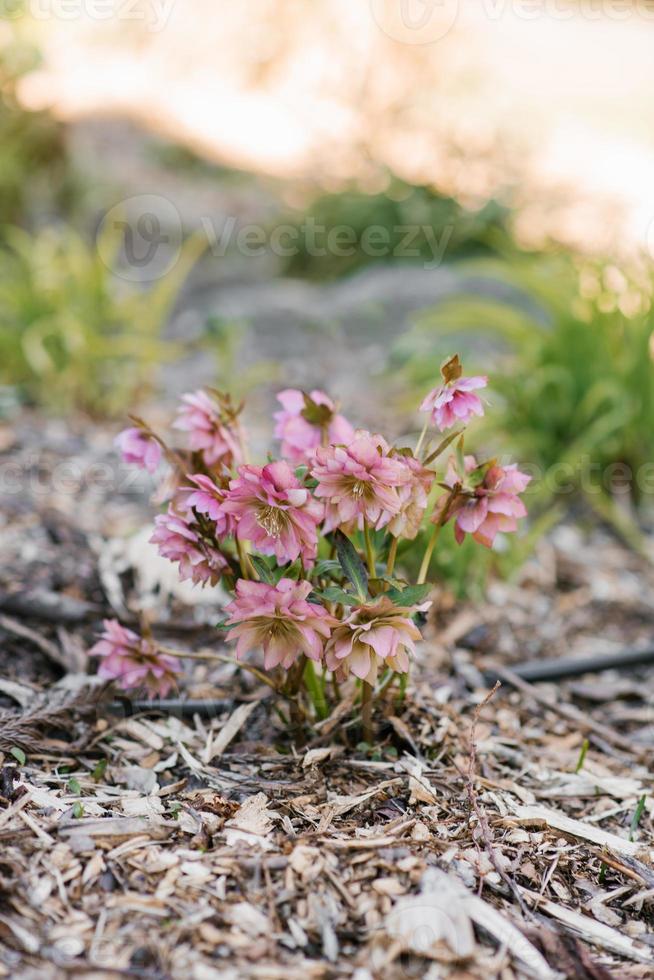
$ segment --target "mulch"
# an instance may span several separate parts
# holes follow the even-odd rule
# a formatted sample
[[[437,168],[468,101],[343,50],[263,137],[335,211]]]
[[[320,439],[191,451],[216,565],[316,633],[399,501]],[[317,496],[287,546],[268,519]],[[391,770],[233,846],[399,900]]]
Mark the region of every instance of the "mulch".
[[[110,435],[97,428],[71,436],[43,424],[36,449],[17,424],[1,459],[40,479],[26,479],[24,493],[4,493],[0,510],[0,976],[28,978],[310,978],[589,978],[647,978],[654,974],[654,864],[652,770],[654,675],[645,669],[589,675],[563,683],[529,684],[511,674],[517,663],[534,658],[606,652],[651,644],[654,634],[653,569],[601,528],[560,525],[542,542],[515,582],[493,582],[486,602],[455,603],[445,590],[435,592],[435,609],[403,704],[389,693],[377,716],[377,740],[371,747],[360,742],[359,721],[348,697],[316,730],[291,739],[274,712],[269,690],[232,665],[187,661],[183,695],[206,702],[197,713],[164,713],[116,699],[92,674],[86,652],[105,614],[133,621],[144,606],[162,640],[192,652],[218,643],[210,625],[216,607],[178,592],[154,559],[142,559],[142,526],[149,516],[146,493],[109,480],[42,492],[64,459],[86,472],[110,458]],[[503,684],[490,691],[483,672],[497,668]],[[129,531],[137,532],[138,548],[124,544]]]

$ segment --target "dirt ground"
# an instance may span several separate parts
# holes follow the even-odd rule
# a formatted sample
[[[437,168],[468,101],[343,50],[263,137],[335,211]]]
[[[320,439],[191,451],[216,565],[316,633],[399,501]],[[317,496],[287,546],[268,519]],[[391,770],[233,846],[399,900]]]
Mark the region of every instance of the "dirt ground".
[[[594,674],[557,684],[526,684],[504,673],[502,686],[491,694],[486,672],[529,660],[648,647],[654,626],[653,569],[598,526],[559,525],[540,545],[515,582],[492,584],[487,602],[457,604],[439,589],[404,705],[389,698],[378,715],[378,742],[364,747],[348,699],[301,744],[293,744],[273,713],[267,691],[231,665],[187,661],[182,694],[202,702],[195,711],[167,714],[112,699],[93,679],[86,651],[107,614],[128,622],[144,607],[163,641],[190,652],[220,646],[211,624],[222,597],[198,600],[174,585],[174,575],[143,544],[152,515],[147,484],[134,484],[115,462],[109,429],[21,415],[1,428],[3,489],[0,511],[0,976],[27,978],[337,978],[641,978],[652,977],[654,877],[652,770],[654,675],[648,670]]]

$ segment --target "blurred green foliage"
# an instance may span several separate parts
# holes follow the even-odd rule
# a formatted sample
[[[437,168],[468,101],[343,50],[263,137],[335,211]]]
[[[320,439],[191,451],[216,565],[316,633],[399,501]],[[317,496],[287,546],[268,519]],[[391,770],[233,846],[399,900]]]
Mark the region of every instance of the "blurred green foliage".
[[[653,314],[651,303],[654,280],[649,269],[638,267],[626,272],[609,263],[575,260],[569,256],[536,256],[513,254],[508,260],[477,263],[467,267],[472,279],[463,283],[461,293],[421,317],[412,330],[399,341],[393,359],[416,395],[434,384],[442,358],[454,348],[463,349],[466,373],[489,373],[489,407],[481,427],[481,436],[496,452],[513,452],[523,469],[531,467],[536,478],[529,498],[544,505],[556,498],[582,490],[591,504],[629,536],[629,522],[614,508],[612,492],[630,483],[635,501],[645,490],[642,478],[654,452],[654,365],[652,359]]]
[[[17,89],[21,80],[40,64],[39,52],[26,37],[20,11],[15,2],[11,4],[11,17],[0,22],[3,32],[0,47],[0,220],[3,224],[12,223],[27,225],[37,218],[70,205],[74,195],[75,183],[67,158],[63,127],[46,111],[33,111],[25,109],[17,99]]]
[[[530,523],[527,529],[518,534],[501,535],[493,549],[483,548],[468,535],[460,545],[454,538],[454,525],[451,521],[442,529],[430,563],[429,580],[444,583],[457,599],[470,598],[476,600],[482,600],[488,585],[494,576],[509,580],[517,574],[529,557],[538,541],[556,522],[561,515],[553,508]],[[399,550],[397,564],[410,581],[415,579],[431,533],[431,527],[421,532],[414,542],[408,542]]]
[[[121,232],[106,230],[96,248],[70,229],[52,227],[35,234],[16,228],[8,229],[0,260],[0,381],[17,385],[29,401],[60,411],[79,408],[93,414],[123,414],[151,391],[160,363],[179,355],[179,346],[163,338],[162,330],[179,290],[204,245],[193,238],[187,242],[173,270],[146,290],[118,280],[111,269],[117,268],[122,241]],[[115,256],[114,265],[105,264],[108,256]]]
[[[341,191],[319,195],[299,214],[293,214],[290,221],[296,232],[293,242],[293,254],[287,257],[285,270],[288,274],[317,279],[333,279],[375,262],[404,261],[423,261],[430,269],[445,260],[493,253],[499,243],[510,237],[507,208],[492,199],[477,211],[467,210],[456,199],[440,193],[429,185],[414,185],[390,174],[384,191],[369,193],[355,186]]]

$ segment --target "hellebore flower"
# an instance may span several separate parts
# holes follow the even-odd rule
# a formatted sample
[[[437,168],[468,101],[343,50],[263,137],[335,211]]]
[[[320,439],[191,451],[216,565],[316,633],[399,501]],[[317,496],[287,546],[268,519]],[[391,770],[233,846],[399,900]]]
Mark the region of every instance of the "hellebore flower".
[[[179,575],[182,580],[190,579],[194,584],[203,584],[210,583],[213,587],[217,584],[228,564],[224,556],[218,549],[211,535],[204,533],[200,525],[189,517],[181,517],[170,505],[167,513],[158,515],[155,519],[155,529],[149,541],[157,546],[161,556],[179,564]]]
[[[321,390],[314,390],[308,395],[298,389],[287,389],[277,394],[277,400],[282,404],[282,410],[275,413],[275,437],[281,440],[281,455],[295,465],[310,463],[316,448],[322,444],[348,444],[354,437],[354,429],[344,416],[337,413],[333,401]]]
[[[495,462],[478,466],[474,456],[465,456],[465,475],[458,474],[451,460],[444,482],[451,490],[440,497],[434,510],[432,521],[437,524],[455,518],[455,539],[461,544],[466,534],[471,534],[476,541],[487,547],[491,547],[498,532],[513,532],[517,530],[517,520],[528,515],[525,506],[518,496],[524,491],[531,480],[530,476],[519,471],[516,464],[502,466]]]
[[[199,514],[204,515],[215,523],[215,534],[219,539],[233,532],[233,521],[229,515],[225,513],[222,506],[226,498],[226,490],[215,483],[209,476],[202,474],[197,474],[187,477],[196,487],[181,487],[176,498],[175,503],[187,513],[195,511]]]
[[[275,585],[239,579],[236,585],[236,597],[226,608],[229,617],[226,623],[233,626],[227,635],[227,640],[238,639],[236,655],[239,660],[252,648],[261,647],[264,652],[264,665],[267,670],[279,665],[289,668],[302,653],[315,662],[321,659],[325,642],[330,637],[331,627],[337,623],[324,607],[307,601],[307,597],[312,588],[311,583],[283,578]]]
[[[143,688],[152,696],[164,697],[176,684],[176,678],[180,671],[179,664],[175,658],[159,652],[155,644],[150,640],[139,637],[135,632],[124,627],[116,619],[108,619],[103,622],[104,629],[98,641],[89,651],[89,655],[102,658],[97,674],[104,679],[117,681],[119,686],[124,690]]]
[[[200,389],[192,393],[183,395],[177,418],[173,424],[174,428],[188,432],[190,448],[194,451],[201,453],[204,461],[209,467],[221,461],[227,468],[242,461],[242,435],[236,414],[226,401],[223,405]]]
[[[458,423],[467,423],[472,416],[483,416],[484,410],[480,398],[474,394],[474,390],[486,387],[488,380],[486,376],[463,377],[458,355],[456,355],[441,367],[442,383],[427,394],[420,407],[421,412],[431,412],[431,421],[441,432]]]
[[[361,528],[365,519],[374,528],[384,527],[401,509],[402,503],[398,488],[411,481],[410,472],[399,457],[389,455],[389,448],[383,437],[358,429],[352,442],[346,446],[320,447],[316,449],[311,471],[318,484],[314,492],[316,497],[325,499],[326,508],[325,531],[330,531],[340,526],[348,525],[356,521]]]
[[[425,467],[413,456],[398,456],[409,471],[408,482],[400,486],[398,491],[400,499],[401,509],[391,520],[388,525],[389,532],[396,538],[401,537],[412,541],[418,534],[428,502],[429,494],[435,478],[434,472]]]
[[[414,644],[421,639],[421,633],[411,618],[414,612],[428,608],[431,602],[412,607],[396,606],[387,595],[382,594],[377,599],[357,607],[334,629],[325,649],[326,667],[344,677],[351,672],[357,677],[371,684],[375,683],[380,663],[399,673],[406,673],[409,668],[409,655],[414,653]]]
[[[235,533],[239,540],[249,540],[260,553],[275,556],[280,564],[295,560],[301,556],[305,564],[313,564],[317,554],[317,527],[323,516],[323,507],[301,483],[286,461],[277,461],[262,467],[246,465],[240,467],[236,478],[231,480],[222,509],[236,524]]]
[[[120,432],[115,438],[114,443],[121,453],[124,461],[129,464],[133,464],[143,467],[151,474],[155,472],[162,460],[162,447],[155,439],[142,429],[135,427],[130,427]]]

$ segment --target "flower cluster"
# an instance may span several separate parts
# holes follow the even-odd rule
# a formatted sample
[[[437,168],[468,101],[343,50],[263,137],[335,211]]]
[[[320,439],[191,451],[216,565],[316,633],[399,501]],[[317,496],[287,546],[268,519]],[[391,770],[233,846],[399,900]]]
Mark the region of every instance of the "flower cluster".
[[[515,465],[463,455],[464,428],[471,419],[485,412],[477,391],[487,386],[486,376],[465,376],[458,355],[443,363],[440,380],[420,405],[428,417],[414,446],[393,446],[382,435],[353,427],[324,392],[287,389],[278,395],[281,408],[274,417],[280,454],[263,465],[249,463],[245,430],[229,397],[213,390],[184,394],[173,428],[186,434],[186,446],[171,447],[140,420],[116,439],[125,460],[155,473],[166,460],[165,484],[169,510],[157,517],[151,540],[162,556],[178,565],[180,577],[203,587],[220,586],[233,596],[226,608],[226,641],[235,641],[238,661],[260,651],[278,689],[296,704],[303,682],[318,708],[328,681],[361,685],[361,704],[369,704],[365,692],[395,676],[408,673],[428,605],[430,559],[441,527],[451,523],[458,543],[470,534],[479,544],[491,548],[498,533],[515,531],[526,510],[520,497],[530,481]],[[116,678],[123,687],[143,685],[159,694],[170,688],[175,671],[169,656],[158,654],[154,643],[109,622],[93,654],[103,658],[100,673]],[[417,550],[423,555],[417,582],[411,583],[401,572],[418,564],[411,558]],[[454,441],[452,458],[443,467],[442,455]]]
[[[454,519],[456,540],[461,544],[466,534],[470,534],[480,544],[491,547],[498,532],[516,532],[518,519],[526,516],[526,508],[518,496],[525,491],[532,477],[519,471],[515,464],[501,466],[495,461],[479,465],[474,456],[465,456],[462,474],[458,472],[455,461],[451,459],[445,478],[445,484],[451,492],[440,497],[436,505],[432,519],[434,524],[441,524],[450,518]]]

